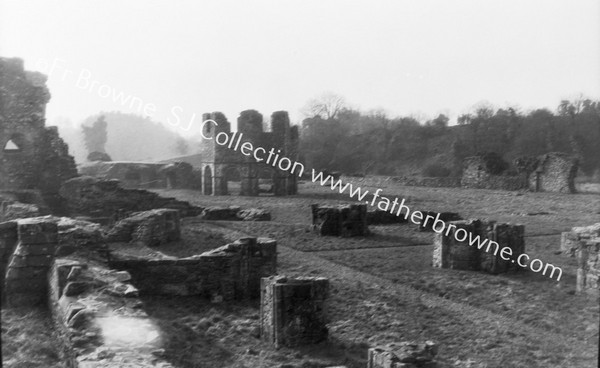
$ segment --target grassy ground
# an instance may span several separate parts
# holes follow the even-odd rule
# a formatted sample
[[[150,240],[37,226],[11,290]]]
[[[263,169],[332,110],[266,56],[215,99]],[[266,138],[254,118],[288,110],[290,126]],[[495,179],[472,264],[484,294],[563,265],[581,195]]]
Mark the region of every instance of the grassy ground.
[[[280,246],[279,273],[321,275],[329,277],[332,283],[330,336],[343,346],[371,346],[381,343],[416,339],[437,341],[441,345],[440,360],[453,367],[597,367],[599,311],[598,299],[575,294],[576,260],[560,254],[560,233],[573,227],[600,222],[600,196],[591,194],[576,195],[439,188],[402,187],[387,181],[362,183],[365,189],[383,188],[385,196],[404,198],[411,209],[459,212],[464,218],[485,218],[506,222],[525,224],[526,230],[526,250],[529,255],[563,268],[563,275],[560,282],[526,271],[494,276],[475,272],[435,269],[431,268],[432,234],[417,232],[416,226],[408,224],[370,227],[374,233],[372,237],[346,239],[331,237],[318,237],[310,231],[310,204],[318,202],[337,203],[349,201],[346,196],[334,193],[330,189],[308,184],[301,186],[300,195],[281,198],[269,197],[204,197],[188,191],[168,191],[170,195],[201,205],[232,205],[266,208],[272,212],[273,221],[260,223],[222,222],[218,226],[253,236],[269,236],[277,239]]]

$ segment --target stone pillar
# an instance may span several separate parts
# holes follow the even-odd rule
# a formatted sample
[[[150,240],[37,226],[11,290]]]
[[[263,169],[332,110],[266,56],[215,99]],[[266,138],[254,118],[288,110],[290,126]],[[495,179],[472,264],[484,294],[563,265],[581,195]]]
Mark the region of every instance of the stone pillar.
[[[483,271],[495,274],[505,272],[511,269],[520,269],[515,260],[525,251],[524,234],[524,225],[499,224],[493,221],[485,222],[478,220],[469,220],[467,221],[457,221],[446,223],[446,229],[450,223],[454,225],[450,230],[437,234],[434,241],[433,262],[433,267],[457,269],[464,270]],[[512,260],[503,260],[500,256],[500,250],[506,246],[512,249]],[[465,239],[459,242],[456,237]],[[473,246],[469,243],[473,240]]]
[[[47,275],[54,258],[55,251],[58,244],[58,233],[57,224],[39,219],[18,220],[18,232],[19,242],[10,260],[6,274],[5,285],[6,300],[9,306],[14,307],[35,305],[46,302],[48,286]]]
[[[273,276],[261,279],[261,304],[260,308],[261,330],[261,336],[262,340],[278,348],[282,346],[291,347],[317,343],[326,340],[328,335],[327,324],[326,301],[328,294],[329,283],[328,279],[320,277],[306,277],[288,278],[284,276]]]
[[[578,253],[578,260],[579,266],[577,272],[577,282],[576,286],[577,292],[585,292],[596,296],[600,294],[600,284],[599,280],[600,276],[600,238],[596,238],[594,239],[586,240],[581,243]]]
[[[405,342],[398,344],[392,344],[368,349],[368,357],[367,368],[435,368],[437,365],[433,358],[437,355],[438,348],[435,343],[429,341],[420,344],[418,343]]]

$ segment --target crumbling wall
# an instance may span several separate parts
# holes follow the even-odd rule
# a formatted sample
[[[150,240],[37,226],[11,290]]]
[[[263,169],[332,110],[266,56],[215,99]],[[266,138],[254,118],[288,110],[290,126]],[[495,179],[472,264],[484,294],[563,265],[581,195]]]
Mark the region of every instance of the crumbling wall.
[[[600,284],[599,280],[600,276],[600,238],[583,240],[578,251],[578,265],[576,290],[579,292],[586,292],[590,294],[598,296],[600,293]]]
[[[274,276],[261,279],[261,302],[260,315],[262,340],[278,348],[282,346],[293,347],[321,342],[328,338],[327,322],[327,313],[326,302],[329,291],[329,280],[321,277],[303,277],[289,278],[285,276]]]
[[[273,239],[261,238],[243,238],[235,242],[198,255],[185,258],[173,259],[127,259],[114,254],[111,258],[110,263],[111,268],[126,270],[132,275],[133,284],[144,294],[185,296],[198,295],[210,298],[215,301],[224,301],[248,298],[254,298],[260,296],[260,278],[276,274],[276,243]]]
[[[335,206],[311,204],[313,229],[320,235],[325,236],[341,236],[345,237],[358,236],[365,236],[369,234],[367,222],[367,208],[366,204],[354,204]]]
[[[25,71],[22,59],[12,58],[0,58],[0,189],[20,190],[31,189],[39,189],[45,194],[51,195],[57,193],[61,182],[77,175],[74,159],[68,154],[68,147],[59,136],[56,127],[45,127],[45,107],[50,98],[49,92],[46,86],[46,76],[36,72]]]
[[[574,257],[582,246],[585,241],[590,240],[596,238],[600,238],[600,223],[598,223],[593,225],[581,227],[573,227],[571,231],[567,232],[563,232],[561,238],[561,250],[565,255],[569,256]]]
[[[221,207],[213,206],[211,207],[206,207],[201,214],[201,218],[205,220],[237,221],[271,221],[271,213],[263,209],[253,208],[241,209],[243,208],[237,206]]]
[[[487,222],[479,220],[469,220],[467,221],[458,221],[447,223],[455,226],[448,231],[436,234],[434,242],[433,261],[433,267],[446,268],[465,270],[482,271],[496,274],[519,268],[516,261],[519,256],[525,252],[524,233],[524,225],[503,224],[492,221]],[[479,249],[469,244],[469,233],[474,238],[479,236],[483,246]],[[508,261],[500,258],[500,250],[505,247],[513,249]],[[461,233],[457,238],[463,238],[463,234],[467,235],[464,241],[458,241],[455,236],[457,231]],[[489,241],[484,244],[485,239],[496,242],[499,246],[490,245]]]
[[[430,341],[423,343],[406,342],[375,347],[368,350],[368,357],[367,368],[434,368],[438,367],[434,359],[438,351],[437,345]]]
[[[409,186],[430,187],[461,187],[461,177],[394,177],[393,180],[397,183],[401,185]]]
[[[463,163],[463,174],[461,180],[461,186],[465,188],[488,189],[493,189],[514,191],[516,190],[525,189],[529,186],[525,175],[510,176],[504,175],[497,175],[493,174],[489,171],[487,163],[484,157],[480,156],[466,157]]]
[[[153,210],[134,213],[131,216],[121,220],[111,229],[107,235],[107,242],[140,242],[148,246],[156,246],[180,239],[181,232],[180,225],[179,211],[172,209],[156,209]]]
[[[62,357],[69,367],[75,368],[96,367],[142,367],[153,366],[167,368],[172,368],[171,364],[155,354],[166,346],[160,330],[140,307],[142,303],[137,296],[137,290],[129,283],[130,275],[125,272],[119,272],[107,269],[100,264],[84,262],[73,259],[60,258],[56,260],[51,269],[49,280],[50,297],[49,302],[57,330],[58,339],[62,346]]]
[[[548,192],[575,193],[575,179],[578,168],[578,160],[574,157],[564,153],[554,152],[539,156],[534,170],[529,176],[529,188],[534,191]]]
[[[403,216],[398,216],[394,213],[390,213],[389,211],[384,211],[377,209],[367,211],[367,225],[392,224],[405,223],[409,221]]]
[[[126,217],[130,213],[160,208],[176,209],[180,211],[181,216],[195,216],[201,213],[202,209],[191,205],[187,202],[177,200],[173,198],[162,197],[155,193],[140,189],[123,189],[116,180],[101,180],[91,177],[83,176],[67,180],[61,187],[60,194],[65,200],[70,213],[74,216],[83,216],[113,220]]]

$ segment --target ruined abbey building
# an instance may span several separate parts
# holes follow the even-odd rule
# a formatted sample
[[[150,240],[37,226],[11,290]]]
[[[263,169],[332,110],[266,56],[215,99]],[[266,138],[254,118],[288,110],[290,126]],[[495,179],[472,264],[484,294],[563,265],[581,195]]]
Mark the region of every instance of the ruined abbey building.
[[[229,194],[228,181],[239,178],[241,182],[240,195],[251,196],[258,196],[260,192],[259,187],[259,179],[272,179],[272,193],[276,196],[292,195],[297,193],[297,174],[292,172],[283,170],[264,161],[258,162],[254,157],[245,155],[238,150],[231,149],[226,145],[220,145],[213,139],[206,139],[202,141],[201,162],[202,192],[206,195],[224,195]],[[299,140],[298,126],[290,126],[288,113],[284,111],[274,112],[271,116],[271,131],[266,133],[263,129],[263,115],[254,110],[241,111],[237,121],[238,132],[245,142],[250,142],[253,147],[261,147],[268,151],[272,149],[279,155],[293,161],[297,161]],[[207,137],[225,133],[230,136],[229,141],[236,139],[231,131],[231,126],[224,114],[218,112],[203,114],[203,121],[212,120],[217,124],[204,124],[202,134]]]
[[[24,70],[23,60],[16,58],[0,58],[0,196],[23,202],[44,202],[55,212],[60,210],[60,198],[58,194],[61,183],[66,180],[77,176],[77,169],[73,158],[68,153],[68,147],[58,134],[57,127],[45,127],[45,107],[51,96],[45,83],[47,79],[44,74]]]

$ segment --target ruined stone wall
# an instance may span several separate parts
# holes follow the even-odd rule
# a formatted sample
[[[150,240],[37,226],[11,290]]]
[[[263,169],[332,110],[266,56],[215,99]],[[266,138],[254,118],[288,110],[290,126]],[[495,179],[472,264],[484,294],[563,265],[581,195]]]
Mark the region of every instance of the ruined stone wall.
[[[367,368],[434,368],[438,367],[434,359],[438,352],[438,348],[436,344],[430,341],[423,343],[406,342],[375,347],[368,350]]]
[[[506,190],[513,191],[528,188],[528,182],[525,175],[516,176],[494,175],[488,171],[484,158],[480,156],[472,156],[474,157],[469,157],[464,160],[463,174],[461,180],[461,186],[465,188],[487,189]]]
[[[461,177],[394,177],[393,179],[396,183],[407,186],[432,187],[461,187]]]
[[[366,204],[353,204],[337,206],[333,206],[314,204],[311,205],[313,229],[320,235],[325,236],[341,236],[345,237],[358,236],[365,236],[369,234],[367,215],[367,208]]]
[[[233,171],[237,171],[241,180],[240,195],[253,196],[258,196],[260,192],[259,185],[259,177],[262,171],[270,172],[273,182],[273,195],[285,195],[297,193],[297,174],[290,174],[263,162],[258,162],[251,156],[245,156],[240,152],[218,144],[212,139],[204,139],[201,146],[203,194],[225,195],[230,194],[226,183],[231,179]],[[261,147],[268,151],[273,148],[275,152],[296,161],[298,153],[298,127],[290,127],[288,114],[284,111],[273,112],[271,132],[265,132],[263,128],[263,116],[255,110],[245,110],[240,113],[237,122],[237,133],[231,133],[230,124],[222,113],[203,114],[203,120],[211,119],[219,123],[217,127],[212,124],[206,124],[203,134],[209,137],[214,137],[221,132],[227,133],[230,141],[237,142],[241,133],[243,142],[251,142],[254,148]]]
[[[49,92],[46,86],[46,77],[40,73],[25,71],[21,59],[0,58],[0,189],[22,190],[27,189],[40,189],[43,193],[56,194],[61,182],[77,175],[74,159],[68,154],[68,147],[59,136],[56,127],[45,127],[45,107],[50,98]]]
[[[585,292],[597,296],[600,294],[600,238],[583,240],[578,252],[578,260],[577,281],[576,290],[579,292]]]
[[[578,167],[578,160],[567,154],[554,152],[539,156],[533,172],[529,176],[529,188],[534,191],[548,192],[575,193],[575,179]]]
[[[303,277],[289,278],[285,276],[274,276],[261,279],[261,305],[260,309],[261,335],[262,340],[278,348],[282,346],[293,347],[321,342],[327,339],[328,335],[326,324],[328,320],[326,302],[329,292],[329,280],[321,277]]]
[[[591,240],[596,238],[600,238],[600,223],[598,223],[593,225],[581,227],[573,227],[571,231],[567,232],[563,232],[561,238],[561,250],[565,255],[569,256],[574,257],[582,246],[585,241]]]
[[[155,209],[155,210],[133,213],[131,216],[119,221],[107,234],[107,242],[140,242],[150,247],[157,246],[180,239],[181,232],[180,227],[179,211],[172,209]]]
[[[457,228],[451,228],[446,237],[445,233],[435,234],[433,257],[433,267],[446,268],[465,270],[482,271],[496,274],[519,268],[516,262],[518,256],[525,252],[524,233],[524,226],[497,223],[493,221],[487,222],[475,220],[449,222]],[[467,234],[472,234],[473,238],[479,235],[482,243],[486,239],[497,242],[499,246],[497,252],[495,246],[490,246],[487,252],[489,241],[480,249],[469,244],[469,236],[463,241],[458,241],[454,235],[460,229],[464,229]],[[511,259],[506,261],[500,258],[500,250],[504,247],[510,247],[512,251]],[[459,238],[463,238],[462,231]]]
[[[171,198],[162,197],[155,193],[140,189],[123,189],[116,180],[101,180],[90,177],[78,177],[64,182],[59,193],[65,200],[70,213],[74,216],[84,216],[98,218],[106,218],[111,221],[125,217],[130,213],[160,208],[178,209],[182,217],[201,214],[202,208],[193,206],[188,203]]]
[[[128,271],[132,276],[133,283],[142,293],[158,295],[174,295],[181,296],[198,295],[210,298],[216,301],[230,300],[259,297],[260,291],[260,279],[276,273],[276,243],[273,239],[259,238],[244,238],[235,242],[199,255],[185,258],[175,259],[111,259],[110,264],[112,268]]]

